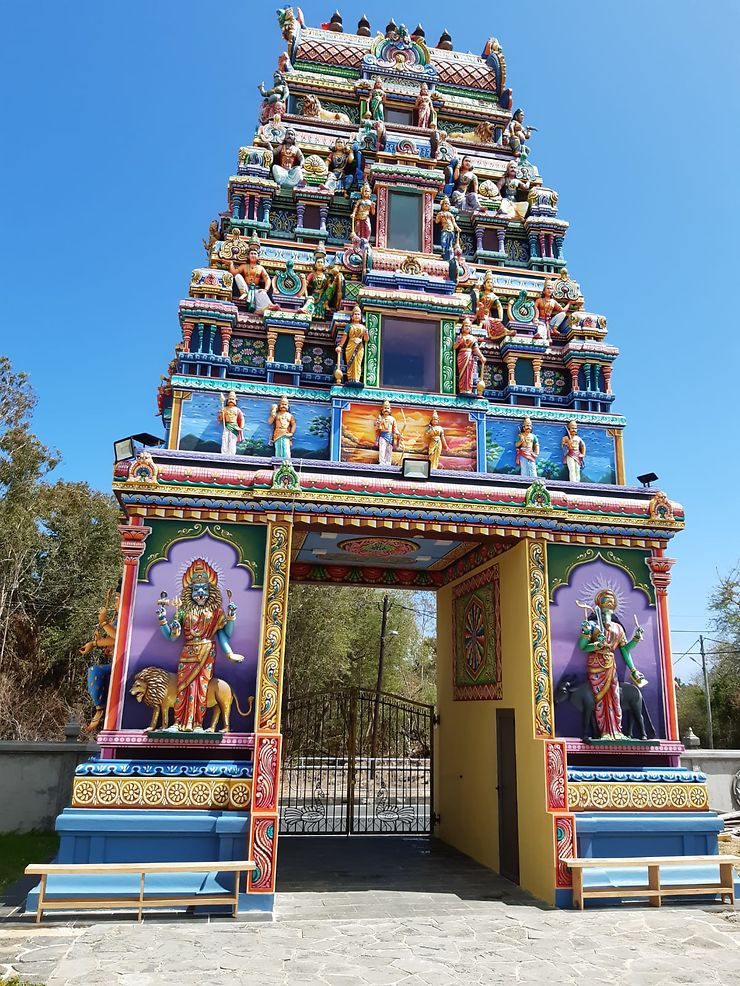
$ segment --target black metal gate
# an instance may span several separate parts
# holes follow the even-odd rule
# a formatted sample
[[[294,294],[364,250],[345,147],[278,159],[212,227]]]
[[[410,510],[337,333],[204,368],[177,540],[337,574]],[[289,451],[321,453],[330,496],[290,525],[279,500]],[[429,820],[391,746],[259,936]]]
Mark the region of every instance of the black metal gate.
[[[354,688],[309,695],[289,702],[284,721],[283,759],[280,812],[281,834],[429,834],[433,827],[433,707],[386,693]]]

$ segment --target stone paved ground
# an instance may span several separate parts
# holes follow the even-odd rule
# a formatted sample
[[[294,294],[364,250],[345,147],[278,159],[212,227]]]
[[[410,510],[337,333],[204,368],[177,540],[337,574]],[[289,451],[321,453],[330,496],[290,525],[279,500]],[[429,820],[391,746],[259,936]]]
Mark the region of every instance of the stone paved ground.
[[[545,986],[736,986],[740,981],[740,923],[735,912],[726,908],[668,907],[659,910],[642,906],[580,913],[545,908],[494,874],[438,844],[415,840],[282,840],[282,876],[275,923],[250,923],[152,915],[140,927],[130,918],[112,917],[101,923],[69,924],[54,916],[37,931],[16,917],[0,925],[0,964],[9,962],[23,977],[52,986],[264,986],[392,986],[460,986],[541,983]]]

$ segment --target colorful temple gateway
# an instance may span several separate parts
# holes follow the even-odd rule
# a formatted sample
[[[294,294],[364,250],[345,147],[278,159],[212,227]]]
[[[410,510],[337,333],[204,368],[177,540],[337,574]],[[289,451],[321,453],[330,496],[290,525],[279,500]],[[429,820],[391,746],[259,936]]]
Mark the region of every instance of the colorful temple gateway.
[[[538,173],[533,135],[512,98],[504,55],[496,38],[487,39],[482,56],[455,51],[446,31],[435,46],[393,22],[375,34],[364,17],[352,34],[337,13],[320,30],[304,26],[300,12],[286,7],[277,14],[285,45],[271,86],[260,85],[259,119],[228,180],[227,207],[211,225],[204,256],[179,307],[180,337],[158,397],[166,444],[116,462],[113,487],[128,520],[121,527],[124,567],[106,705],[98,674],[101,756],[78,768],[71,807],[59,816],[60,862],[255,859],[241,908],[271,910],[275,890],[281,780],[282,676],[290,582],[434,590],[438,609],[438,724],[435,728],[434,829],[436,836],[516,881],[544,901],[570,906],[568,857],[715,854],[721,822],[708,808],[704,777],[681,768],[668,623],[669,541],[683,526],[683,509],[658,490],[627,486],[623,453],[624,418],[613,411],[612,368],[618,352],[565,264],[566,221],[558,216],[558,197]]]

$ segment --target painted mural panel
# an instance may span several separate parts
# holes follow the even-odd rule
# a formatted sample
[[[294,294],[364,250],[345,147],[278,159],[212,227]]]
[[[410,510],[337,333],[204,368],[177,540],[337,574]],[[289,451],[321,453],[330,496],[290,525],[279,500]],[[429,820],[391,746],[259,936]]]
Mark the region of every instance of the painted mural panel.
[[[211,392],[192,392],[189,399],[182,401],[182,410],[179,449],[203,452],[221,452],[222,426],[218,419],[220,404],[219,394]],[[329,459],[330,414],[328,410],[314,404],[291,401],[290,406],[297,424],[292,453],[293,458]],[[238,404],[244,415],[243,440],[237,443],[238,455],[271,457],[275,452],[270,441],[272,430],[268,420],[273,399],[240,395]]]
[[[550,592],[550,623],[553,683],[556,695],[556,735],[567,737],[581,737],[581,713],[570,700],[558,701],[558,686],[566,675],[575,676],[575,686],[587,686],[587,654],[579,648],[580,628],[585,616],[594,617],[596,595],[605,589],[612,590],[617,606],[614,619],[622,626],[627,642],[633,638],[638,623],[645,634],[630,653],[636,667],[649,681],[641,692],[653,729],[646,722],[648,738],[665,738],[660,636],[654,592],[645,562],[648,552],[631,549],[590,548],[583,546],[552,545],[548,550],[548,572]],[[619,648],[615,650],[616,671],[619,682],[632,682],[631,677]]]
[[[453,699],[458,700],[502,699],[499,581],[498,566],[493,566],[455,587],[453,602]]]
[[[121,729],[145,729],[149,724],[153,710],[130,694],[134,681],[143,668],[154,667],[176,674],[181,658],[199,657],[195,650],[200,647],[211,666],[211,679],[220,679],[230,686],[235,701],[231,708],[231,732],[253,732],[254,712],[251,706],[255,695],[262,606],[267,527],[255,525],[232,525],[153,520],[140,566],[133,608],[132,626],[125,678],[125,692]],[[209,582],[207,605],[212,615],[198,609],[188,589],[195,577]],[[227,643],[233,654],[244,658],[238,662],[230,659],[217,630],[226,628],[229,602],[237,606]],[[157,615],[158,605],[164,603],[167,620],[179,619],[181,630],[169,638],[164,634]],[[205,655],[205,646],[198,644],[197,637],[215,641],[215,651]],[[209,724],[213,710],[208,708],[204,724]],[[189,633],[188,621],[196,628],[196,634]],[[194,626],[200,617],[203,625]],[[193,672],[199,666],[193,661]],[[189,642],[194,635],[195,644]]]
[[[341,461],[378,464],[378,450],[375,428],[375,421],[380,411],[380,404],[353,403],[342,412],[341,437]],[[476,426],[467,412],[438,410],[439,422],[444,431],[448,449],[442,451],[439,469],[474,471],[476,467]],[[392,404],[392,411],[401,437],[393,456],[393,464],[400,464],[403,453],[423,456],[427,454],[428,444],[428,428],[432,413],[429,409],[417,408],[404,408],[400,405]]]
[[[614,485],[616,481],[616,458],[614,440],[606,428],[579,425],[578,431],[586,444],[587,452],[582,474],[582,482]],[[488,473],[519,474],[519,468],[516,464],[516,451],[515,444],[524,415],[520,418],[488,418],[486,422],[486,460]],[[533,429],[540,443],[540,453],[537,462],[538,476],[545,479],[568,479],[568,471],[563,461],[561,441],[566,433],[565,424],[539,421],[532,414]]]

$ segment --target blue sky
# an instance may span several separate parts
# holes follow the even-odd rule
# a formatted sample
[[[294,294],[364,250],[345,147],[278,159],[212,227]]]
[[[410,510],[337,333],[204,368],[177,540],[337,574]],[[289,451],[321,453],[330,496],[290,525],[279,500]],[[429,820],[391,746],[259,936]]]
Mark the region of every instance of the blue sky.
[[[734,513],[740,469],[735,451],[738,333],[732,297],[740,242],[740,201],[731,175],[740,142],[736,42],[740,29],[740,5],[735,0],[594,2],[590,0],[498,4],[354,1],[340,6],[349,30],[366,9],[375,31],[392,17],[412,28],[421,20],[431,44],[447,26],[458,49],[480,52],[489,34],[500,38],[515,99],[539,130],[530,143],[545,183],[559,191],[560,214],[572,224],[565,245],[570,273],[582,284],[588,309],[608,315],[610,341],[623,349],[614,371],[615,407],[630,420],[626,440],[628,476],[654,469],[664,490],[687,506],[688,530],[676,540],[671,609],[675,629],[702,629],[706,624],[705,601],[717,574],[732,567],[740,556]],[[6,6],[0,47],[0,80],[4,97],[0,167],[0,256],[3,275],[2,346],[19,369],[27,369],[40,398],[35,427],[45,441],[63,451],[62,476],[108,488],[112,439],[142,430],[160,431],[153,395],[178,337],[177,301],[186,294],[191,269],[202,262],[207,223],[224,207],[227,176],[234,172],[237,148],[251,138],[258,104],[257,82],[269,79],[283,45],[271,2],[227,4],[169,0],[21,4]],[[302,4],[309,25],[329,19],[337,0]],[[694,637],[680,634],[675,649],[686,648]],[[686,658],[678,670],[687,676],[694,668]]]

